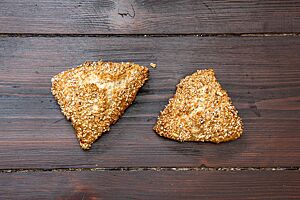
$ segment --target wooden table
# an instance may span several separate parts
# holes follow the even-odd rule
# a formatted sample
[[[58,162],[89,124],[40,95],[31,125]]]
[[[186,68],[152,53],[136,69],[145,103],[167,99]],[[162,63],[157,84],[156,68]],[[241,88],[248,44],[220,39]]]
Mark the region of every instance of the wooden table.
[[[162,0],[158,1],[86,0],[1,0],[0,5],[0,181],[0,199],[190,199],[300,199],[300,0],[280,1],[274,0],[258,1]],[[114,61],[132,61],[147,66],[151,63],[157,63],[157,69],[150,69],[150,79],[140,91],[135,101],[116,125],[96,142],[89,152],[80,149],[70,122],[65,119],[50,91],[52,76],[62,71],[78,65],[85,61],[99,59]],[[181,78],[198,70],[197,69],[214,68],[221,85],[227,89],[245,124],[244,136],[235,141],[221,144],[201,143],[179,143],[159,137],[151,130],[157,117],[175,91],[175,86]]]

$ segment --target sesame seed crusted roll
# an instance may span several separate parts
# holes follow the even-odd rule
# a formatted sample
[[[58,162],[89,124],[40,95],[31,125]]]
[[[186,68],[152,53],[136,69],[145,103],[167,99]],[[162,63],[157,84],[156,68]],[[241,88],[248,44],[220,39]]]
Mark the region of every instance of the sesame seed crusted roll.
[[[76,131],[76,135],[81,148],[85,150],[91,148],[91,146],[104,132],[109,131],[110,126],[117,122],[126,109],[134,100],[138,91],[143,85],[148,78],[148,68],[132,63],[118,63],[98,61],[99,62],[87,62],[77,67],[60,73],[52,78],[52,93],[60,106],[62,112],[72,124]]]
[[[206,70],[199,70],[193,74],[182,79],[178,85],[174,97],[169,100],[169,103],[161,113],[154,127],[154,131],[159,135],[167,138],[179,141],[198,141],[205,142],[205,141],[217,143],[234,140],[240,137],[243,131],[243,124],[241,118],[238,116],[238,112],[232,104],[231,100],[227,93],[218,82],[212,69]]]

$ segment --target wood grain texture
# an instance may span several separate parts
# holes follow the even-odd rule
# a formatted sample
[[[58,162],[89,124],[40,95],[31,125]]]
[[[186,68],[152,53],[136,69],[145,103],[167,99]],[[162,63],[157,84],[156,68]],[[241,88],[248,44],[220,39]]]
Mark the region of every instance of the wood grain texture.
[[[241,199],[300,199],[300,173],[296,171],[236,171],[232,172],[214,171],[111,171],[102,172],[96,171],[77,171],[75,172],[37,172],[4,174],[0,174],[0,195],[1,199],[83,199],[220,199],[224,200]]]
[[[284,32],[300,32],[300,0],[294,0],[286,1],[270,0],[262,1],[258,0],[252,1],[229,1],[219,0],[215,1],[207,0],[202,1],[194,0],[178,0],[174,1],[164,0],[159,1],[133,0],[128,1],[122,0],[88,0],[84,1],[80,0],[44,0],[40,1],[32,0],[2,0],[0,3],[0,33],[35,33],[58,34],[176,34],[219,33],[250,33],[273,32],[279,33]]]
[[[39,37],[19,38],[1,37],[0,42],[0,155],[1,159],[0,168],[24,168],[83,167],[176,166],[188,167],[205,165],[211,167],[268,167],[279,166],[283,167],[300,166],[300,67],[300,37],[294,37],[145,37],[138,38],[118,37],[109,38],[85,37]],[[90,151],[85,152],[80,149],[71,124],[65,119],[50,92],[50,80],[53,75],[77,65],[87,60],[96,60],[100,58],[113,61],[132,61],[147,66],[150,62],[157,63],[157,69],[150,69],[150,78],[138,94],[137,99],[115,126],[96,143]],[[175,91],[175,86],[181,78],[199,69],[212,67],[215,69],[218,80],[228,92],[240,113],[245,125],[244,135],[238,140],[224,144],[198,143],[179,143],[159,137],[151,130],[157,117]]]

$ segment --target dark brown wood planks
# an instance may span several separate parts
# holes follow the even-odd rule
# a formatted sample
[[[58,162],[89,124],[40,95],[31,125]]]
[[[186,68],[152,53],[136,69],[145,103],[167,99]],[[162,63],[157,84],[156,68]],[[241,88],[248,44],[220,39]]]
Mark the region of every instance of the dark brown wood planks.
[[[38,172],[16,173],[11,174],[7,173],[0,173],[0,199],[101,199],[158,199],[220,199],[224,200],[241,199],[300,199],[300,173],[297,171],[74,171],[72,172]]]
[[[45,0],[41,1],[29,0],[2,0],[0,3],[0,33],[18,33],[71,34],[180,34],[215,33],[263,33],[270,32],[274,33],[291,32],[300,32],[300,2],[296,0],[286,1],[269,0],[265,1],[256,0],[254,1],[214,1],[206,0],[202,1],[194,0],[181,0],[171,1],[167,0],[155,1],[147,1],[103,0],[105,1],[91,0],[84,1],[78,0]]]
[[[299,133],[300,125],[300,39],[295,37],[144,37],[44,37],[1,37],[0,42],[0,144],[0,168],[6,168],[100,167],[141,166],[176,166],[189,167],[205,165],[211,167],[291,167],[300,165]],[[139,93],[135,102],[126,112],[122,119],[87,152],[81,150],[77,142],[70,122],[66,121],[50,92],[50,80],[52,76],[62,71],[75,66],[87,60],[96,60],[100,58],[115,61],[133,61],[140,64],[147,65],[151,62],[159,64],[156,69],[150,69],[150,79]],[[222,86],[227,89],[245,124],[244,136],[235,141],[218,145],[207,143],[179,143],[159,137],[152,131],[152,127],[160,110],[167,104],[169,98],[174,94],[175,86],[181,78],[197,69],[213,67]]]

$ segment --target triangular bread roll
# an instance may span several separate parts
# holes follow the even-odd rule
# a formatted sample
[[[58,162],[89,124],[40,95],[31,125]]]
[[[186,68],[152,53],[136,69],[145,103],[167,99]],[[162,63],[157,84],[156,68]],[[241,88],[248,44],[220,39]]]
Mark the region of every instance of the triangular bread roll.
[[[77,67],[61,73],[52,78],[52,93],[58,102],[64,115],[71,121],[82,149],[89,149],[92,143],[105,132],[109,130],[110,125],[114,124],[120,117],[128,106],[133,102],[138,91],[142,86],[148,77],[148,68],[132,63],[116,63],[99,61],[97,62],[87,62]]]
[[[239,138],[243,131],[243,125],[241,120],[227,93],[217,81],[213,69],[207,70],[199,70],[195,73],[186,77],[178,84],[175,96],[169,100],[169,103],[163,111],[161,112],[154,129],[160,136],[180,141],[207,141],[216,143],[229,141]]]

